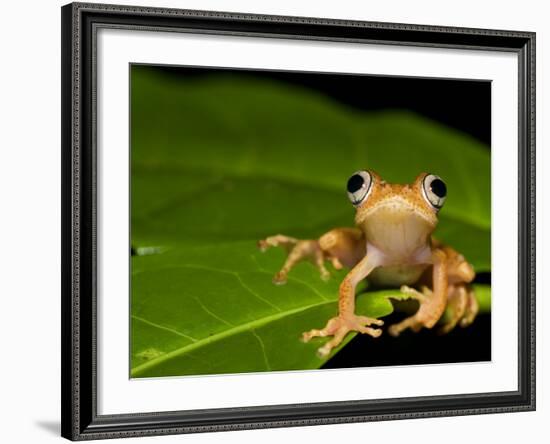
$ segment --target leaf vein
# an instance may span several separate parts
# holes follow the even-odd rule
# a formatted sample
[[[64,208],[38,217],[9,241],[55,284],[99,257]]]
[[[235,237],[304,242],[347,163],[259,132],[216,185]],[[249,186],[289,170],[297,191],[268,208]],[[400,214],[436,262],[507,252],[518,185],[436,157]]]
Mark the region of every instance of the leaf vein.
[[[235,275],[241,284],[247,291],[260,300],[274,308],[281,313],[282,309],[281,308],[275,305],[269,301],[262,297],[251,289],[242,279],[241,275],[239,273],[235,272],[234,273]]]
[[[189,335],[187,335],[179,331],[172,328],[161,325],[153,322],[144,318],[134,315],[132,315],[132,319],[133,318],[149,325],[172,333],[190,340],[196,343],[199,340]]]
[[[266,368],[269,372],[271,370],[271,366],[270,364],[266,353],[264,341],[262,339],[257,333],[255,329],[252,329],[251,332],[258,341],[260,345],[262,352]]]
[[[315,288],[305,281],[299,279],[293,276],[288,276],[286,279],[295,281],[305,286],[310,289],[314,293],[318,295],[322,300],[326,301],[330,301],[331,299],[326,297]],[[259,263],[256,257],[252,254],[251,253],[251,257],[258,267],[258,271],[272,275],[273,273],[262,267]]]
[[[233,335],[263,326],[273,321],[317,307],[334,302],[332,301],[326,302],[322,302],[313,304],[262,317],[236,326],[201,339],[194,343],[186,345],[167,353],[160,357],[137,366],[132,369],[132,376],[137,377],[149,368],[175,357],[192,351],[206,345],[220,340]]]
[[[218,272],[232,275],[236,277],[242,287],[249,293],[253,296],[280,312],[282,311],[281,308],[275,305],[269,301],[262,297],[252,290],[249,286],[245,284],[241,277],[239,273],[231,270],[212,268],[204,266],[199,265],[187,264],[182,264],[177,267],[183,267],[199,269],[205,270],[207,271]]]
[[[207,314],[223,323],[227,325],[227,326],[234,327],[234,324],[231,323],[225,320],[218,315],[213,312],[209,309],[195,296],[193,296],[193,298],[198,304]]]

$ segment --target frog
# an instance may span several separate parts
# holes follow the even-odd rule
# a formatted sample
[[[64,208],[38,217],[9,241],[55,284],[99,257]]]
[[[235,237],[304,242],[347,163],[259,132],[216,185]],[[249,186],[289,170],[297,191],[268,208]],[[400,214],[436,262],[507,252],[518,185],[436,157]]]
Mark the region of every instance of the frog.
[[[447,186],[440,176],[425,172],[421,173],[409,184],[387,183],[375,170],[358,170],[349,177],[346,187],[347,195],[355,211],[355,226],[333,228],[316,239],[299,239],[281,234],[270,236],[258,241],[258,247],[264,252],[273,247],[281,247],[287,250],[286,260],[272,280],[277,285],[284,285],[292,268],[302,261],[311,261],[318,270],[321,279],[328,280],[332,275],[325,264],[330,263],[335,270],[349,269],[338,288],[338,313],[327,321],[325,327],[312,329],[302,334],[302,341],[307,342],[316,337],[331,337],[318,351],[319,357],[327,357],[349,333],[356,332],[376,338],[382,334],[384,320],[355,314],[356,288],[365,279],[369,288],[398,288],[401,296],[418,301],[418,310],[387,328],[387,332],[395,338],[408,329],[414,332],[438,326],[439,333],[448,333],[458,325],[466,327],[472,324],[479,310],[472,283],[475,277],[474,267],[458,251],[436,239],[433,234],[438,222],[438,216],[447,198]]]

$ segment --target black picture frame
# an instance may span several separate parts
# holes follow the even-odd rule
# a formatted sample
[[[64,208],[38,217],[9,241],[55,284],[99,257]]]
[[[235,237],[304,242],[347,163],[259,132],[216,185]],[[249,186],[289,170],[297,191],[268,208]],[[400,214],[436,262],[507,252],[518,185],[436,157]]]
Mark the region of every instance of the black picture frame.
[[[77,440],[307,425],[535,410],[535,33],[313,18],[257,15],[96,4],[73,3],[62,7],[62,128],[62,385],[62,437]],[[518,141],[519,195],[518,343],[518,391],[457,395],[284,405],[108,415],[97,415],[96,344],[96,215],[97,211],[96,180],[97,173],[95,124],[96,120],[95,71],[96,30],[101,27],[206,33],[347,42],[404,45],[515,52],[519,61],[519,137]]]

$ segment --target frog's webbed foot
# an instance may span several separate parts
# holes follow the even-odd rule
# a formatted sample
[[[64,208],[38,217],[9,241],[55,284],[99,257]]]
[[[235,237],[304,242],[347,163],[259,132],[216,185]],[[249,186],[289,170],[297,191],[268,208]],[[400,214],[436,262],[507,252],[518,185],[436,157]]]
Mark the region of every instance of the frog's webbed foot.
[[[479,309],[476,297],[473,290],[464,284],[450,286],[448,290],[447,316],[445,316],[442,324],[438,331],[439,334],[445,334],[454,329],[457,324],[463,327],[469,326],[475,318]],[[403,331],[408,328],[415,332],[423,328],[432,328],[438,321],[440,316],[439,311],[432,306],[431,301],[434,293],[427,287],[423,286],[420,292],[412,288],[406,286],[402,286],[400,291],[419,301],[420,307],[415,315],[409,317],[400,322],[389,327],[388,331],[390,335],[397,336]]]
[[[449,291],[447,310],[448,314],[438,331],[441,334],[445,334],[454,329],[457,324],[462,327],[466,327],[472,324],[478,312],[479,308],[478,303],[473,290],[465,285],[458,285]]]
[[[293,267],[299,262],[303,260],[309,260],[315,264],[319,271],[322,280],[329,280],[330,274],[324,265],[325,255],[320,247],[319,242],[315,240],[300,240],[282,235],[275,235],[259,241],[258,246],[262,252],[271,247],[281,246],[287,249],[288,253],[287,259],[279,272],[277,272],[273,278],[273,283],[281,285],[286,283],[288,274]]]
[[[392,325],[388,328],[388,332],[390,335],[395,337],[408,328],[415,332],[420,331],[423,327],[428,328],[432,328],[438,320],[440,315],[439,310],[433,310],[431,302],[433,295],[432,290],[425,286],[422,286],[420,291],[404,285],[400,289],[400,291],[410,297],[419,301],[420,307],[415,314],[398,323]]]
[[[360,333],[368,334],[373,337],[381,336],[382,330],[370,327],[370,325],[383,326],[383,321],[378,319],[355,315],[340,315],[330,319],[323,329],[314,329],[302,334],[302,341],[307,342],[314,337],[320,337],[333,336],[333,338],[317,350],[320,357],[324,357],[328,356],[332,349],[340,344],[348,332],[356,331]]]

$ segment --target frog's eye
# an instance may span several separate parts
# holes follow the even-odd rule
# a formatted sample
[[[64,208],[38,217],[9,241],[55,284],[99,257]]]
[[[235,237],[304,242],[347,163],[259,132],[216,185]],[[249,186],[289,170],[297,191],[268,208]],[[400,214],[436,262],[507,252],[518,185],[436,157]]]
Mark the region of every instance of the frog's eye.
[[[347,188],[348,196],[352,204],[356,206],[363,202],[369,193],[372,185],[372,177],[370,173],[366,171],[358,171],[352,175],[349,179],[347,183]]]
[[[427,174],[423,181],[423,193],[425,198],[430,204],[433,207],[437,210],[441,209],[445,201],[447,193],[447,189],[445,184],[442,179],[438,176],[431,174]]]

